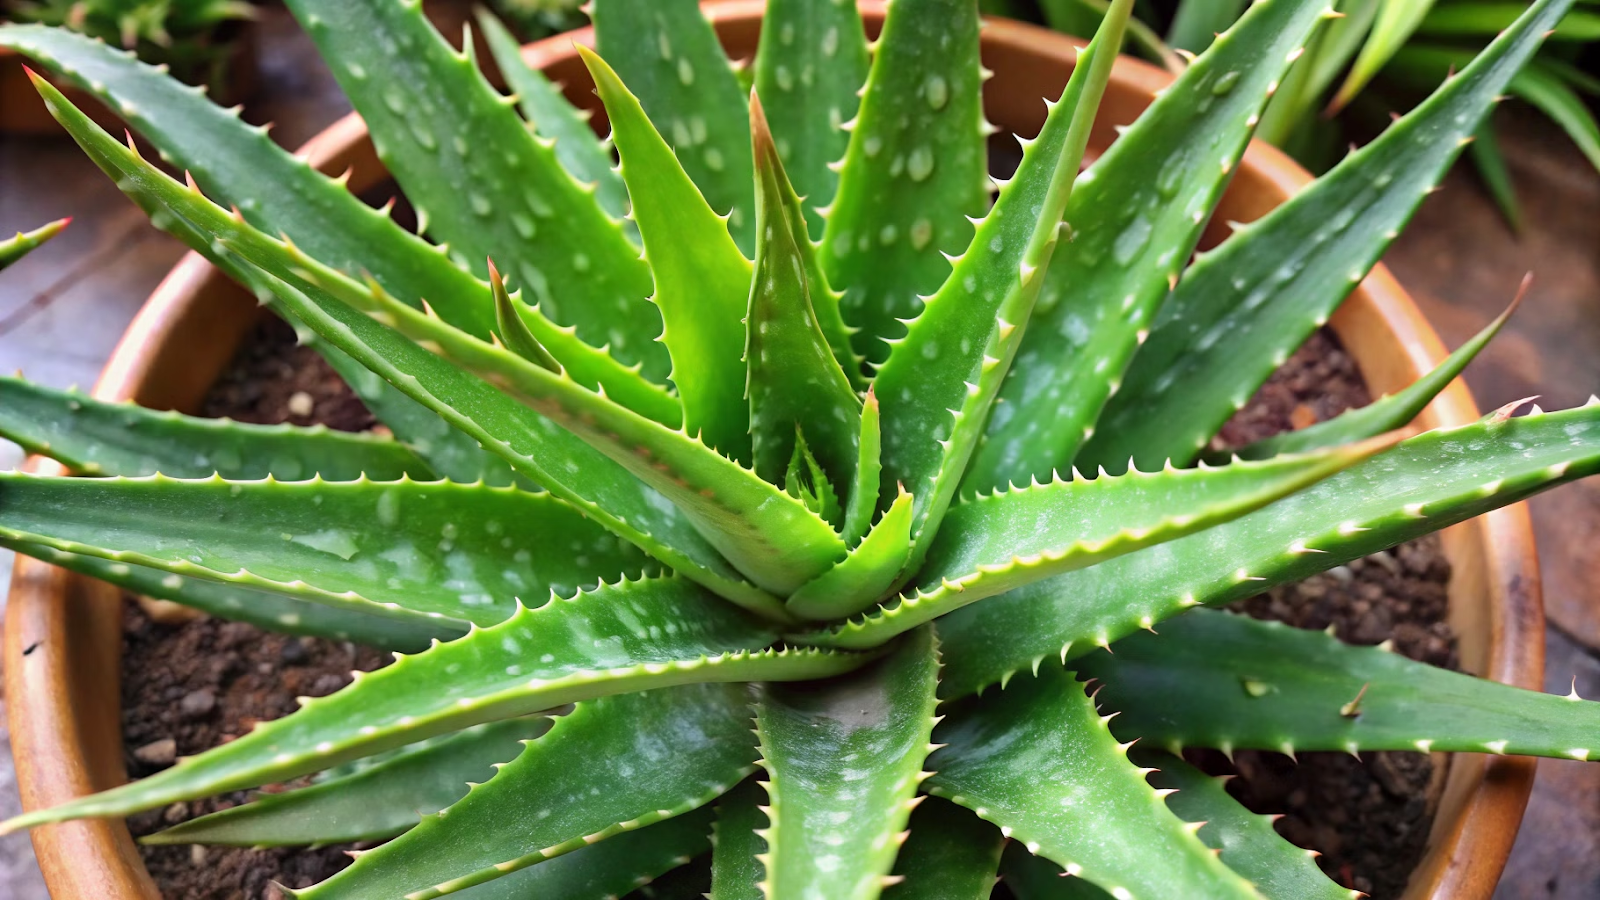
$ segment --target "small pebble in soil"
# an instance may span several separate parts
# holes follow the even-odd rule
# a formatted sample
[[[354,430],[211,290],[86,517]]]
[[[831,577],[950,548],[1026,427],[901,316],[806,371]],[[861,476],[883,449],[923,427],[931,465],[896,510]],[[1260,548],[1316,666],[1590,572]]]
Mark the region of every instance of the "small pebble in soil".
[[[164,738],[145,744],[133,750],[133,757],[140,762],[151,767],[164,767],[172,765],[176,758],[176,741],[170,738]]]
[[[216,709],[216,699],[214,694],[207,690],[197,690],[184,695],[179,703],[179,709],[182,716],[187,719],[195,720],[207,717]]]

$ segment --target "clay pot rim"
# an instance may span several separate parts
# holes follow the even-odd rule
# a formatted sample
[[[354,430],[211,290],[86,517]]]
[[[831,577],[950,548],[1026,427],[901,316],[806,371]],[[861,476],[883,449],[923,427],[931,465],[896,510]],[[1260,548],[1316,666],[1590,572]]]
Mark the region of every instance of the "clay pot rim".
[[[119,699],[104,686],[116,683],[121,617],[103,615],[119,601],[114,589],[19,556],[6,617],[3,651],[18,781],[29,810],[121,780],[120,741]],[[1451,586],[1453,621],[1458,606],[1472,607],[1462,639],[1482,643],[1478,674],[1538,690],[1543,674],[1543,616],[1532,530],[1525,508],[1518,503],[1445,531],[1447,551],[1459,571]],[[102,373],[94,394],[105,399],[196,396],[211,383],[195,384],[195,337],[228,346],[202,352],[218,371],[235,344],[214,339],[218,331],[238,339],[250,305],[238,300],[199,302],[225,278],[193,252],[177,265],[142,308]],[[1489,898],[1509,853],[1533,782],[1533,760],[1458,754],[1450,759],[1448,781],[1427,854],[1413,876],[1406,898]],[[1394,278],[1380,264],[1332,320],[1371,386],[1390,390],[1426,371],[1446,355],[1439,338]],[[69,822],[35,829],[32,841],[52,894],[65,897],[160,898],[122,821]],[[1081,43],[1023,22],[988,20],[982,33],[985,53],[1064,71]],[[315,166],[336,171],[371,155],[363,122],[353,113],[324,130],[301,148]],[[1235,177],[1256,179],[1259,192],[1286,198],[1311,178],[1279,150],[1256,142]],[[727,0],[705,8],[727,43],[743,38],[753,48],[765,0]],[[582,29],[526,46],[524,56],[533,66],[574,70],[574,43],[593,46],[592,29]],[[1425,427],[1466,424],[1480,415],[1465,385],[1458,380],[1419,419]],[[1125,58],[1116,65],[1116,82],[1149,97],[1172,77],[1152,65]],[[862,0],[869,23],[881,22],[882,3]],[[53,463],[35,459],[29,465],[34,471],[60,471]]]

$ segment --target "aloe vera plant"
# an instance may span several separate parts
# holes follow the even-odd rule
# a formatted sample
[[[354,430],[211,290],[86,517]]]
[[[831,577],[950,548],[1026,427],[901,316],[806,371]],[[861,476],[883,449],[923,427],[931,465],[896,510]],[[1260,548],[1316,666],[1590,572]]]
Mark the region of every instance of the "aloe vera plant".
[[[1204,609],[1322,570],[1600,470],[1600,404],[1396,435],[1493,334],[1488,332],[1404,393],[1230,458],[1210,456],[1219,427],[1363,278],[1569,3],[1540,0],[1427,102],[1279,209],[1195,257],[1201,232],[1283,74],[1331,15],[1327,0],[1260,0],[1084,172],[1080,163],[1134,3],[1116,0],[1009,181],[987,179],[976,0],[896,0],[874,45],[851,3],[770,0],[750,95],[690,0],[593,0],[597,50],[581,49],[612,129],[606,145],[493,24],[490,45],[519,98],[500,97],[409,1],[291,0],[423,222],[413,236],[233,116],[124,54],[57,29],[0,28],[0,40],[118,108],[188,178],[176,180],[97,127],[45,81],[37,86],[59,121],[132,200],[295,324],[387,425],[393,439],[193,419],[0,379],[0,432],[84,477],[0,476],[0,544],[213,615],[395,649],[394,664],[152,777],[10,820],[7,829],[110,816],[322,772],[311,785],[181,825],[151,840],[268,846],[389,839],[299,898],[694,896],[741,898],[987,898],[1000,872],[1025,896],[1349,897],[1262,821],[1160,748],[1447,749],[1591,758],[1600,705],[1531,693]],[[1105,684],[1098,707],[1080,678]]]

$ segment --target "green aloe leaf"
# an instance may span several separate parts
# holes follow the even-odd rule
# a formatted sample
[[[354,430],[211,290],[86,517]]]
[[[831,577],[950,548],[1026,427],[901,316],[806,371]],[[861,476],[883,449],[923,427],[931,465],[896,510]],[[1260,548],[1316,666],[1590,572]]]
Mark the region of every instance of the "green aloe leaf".
[[[0,271],[18,261],[24,256],[61,232],[71,221],[70,217],[54,221],[28,232],[18,232],[11,238],[0,240]]]
[[[857,93],[866,80],[871,59],[857,5],[826,0],[774,0],[767,5],[755,65],[755,90],[763,100],[779,156],[783,159],[795,188],[806,201],[807,234],[820,239],[825,222],[817,209],[832,203],[840,180],[832,165],[844,157],[850,137],[841,125],[854,117],[860,103]]]
[[[748,124],[741,86],[712,29],[694,0],[595,0],[589,12],[594,22],[598,53],[618,68],[620,75],[638,97],[649,119],[668,131],[678,161],[710,206],[727,217],[727,227],[741,251],[748,255],[754,248],[753,175]]]
[[[877,511],[881,477],[881,407],[877,400],[875,391],[869,386],[865,396],[861,412],[861,431],[858,441],[858,457],[855,469],[855,477],[848,496],[842,533],[847,545],[853,548],[857,546],[873,526],[873,519]]]
[[[975,811],[1031,851],[1119,897],[1259,898],[1249,883],[1223,865],[1145,781],[1145,771],[1126,759],[1127,745],[1116,743],[1106,723],[1071,674],[1052,664],[1033,677],[1020,679],[982,704],[969,704],[951,712],[935,736],[947,745],[928,761],[935,774],[927,783],[928,791]]]
[[[303,900],[334,897],[347,900],[427,899],[461,891],[629,831],[700,808],[753,771],[755,741],[749,730],[750,693],[744,685],[701,684],[603,698],[580,704],[569,714],[556,719],[550,730],[445,811],[424,817],[419,825],[389,843],[362,854],[355,863],[315,887],[296,893]],[[703,835],[709,832],[710,814],[697,816]],[[571,783],[575,771],[584,774],[581,786]]]
[[[1159,635],[1136,635],[1117,643],[1113,654],[1094,654],[1076,662],[1082,674],[1104,682],[1101,697],[1109,709],[1120,710],[1116,732],[1166,747],[1256,748],[1291,753],[1300,751],[1421,750],[1498,753],[1579,759],[1600,759],[1600,703],[1517,688],[1412,661],[1383,648],[1348,646],[1321,631],[1309,631],[1212,610],[1198,610],[1164,624]]]
[[[468,626],[455,620],[418,617],[395,618],[388,610],[369,612],[355,605],[331,606],[272,591],[182,576],[157,569],[59,550],[41,544],[0,539],[0,546],[112,584],[138,595],[179,603],[217,617],[249,623],[270,631],[353,642],[381,649],[414,652],[427,648],[433,640],[450,640],[463,634]]]
[[[592,345],[606,344],[622,362],[643,364],[648,375],[659,378],[665,361],[655,340],[661,333],[660,318],[646,301],[650,274],[620,226],[560,164],[551,148],[529,132],[509,104],[488,85],[471,57],[454,52],[423,15],[421,4],[363,0],[294,0],[288,5],[329,63],[331,72],[367,124],[379,156],[417,209],[422,231],[444,242],[452,259],[482,277],[489,256],[556,321],[577,327],[579,336]]]
[[[1346,106],[1371,80],[1405,44],[1433,7],[1435,0],[1389,0],[1382,4],[1369,33],[1346,78],[1333,99],[1330,109],[1336,111]]]
[[[1510,172],[1494,131],[1492,120],[1486,120],[1477,131],[1467,152],[1481,180],[1514,234],[1521,234],[1523,227],[1523,218]]]
[[[1082,878],[1070,876],[1059,866],[1045,859],[1032,854],[1021,844],[1011,840],[1004,849],[1000,869],[1003,882],[1018,900],[1113,900],[1109,894]]]
[[[818,620],[844,618],[862,612],[890,592],[899,581],[911,554],[911,529],[912,497],[903,491],[880,520],[846,558],[799,589],[785,601],[788,609],[800,618]]]
[[[929,564],[916,575],[915,588],[892,605],[821,633],[802,636],[797,640],[829,646],[872,647],[914,626],[981,600],[1225,523],[1278,501],[1392,446],[1394,439],[1386,437],[1334,451],[1253,463],[1240,461],[1226,467],[1130,473],[1085,480],[1080,476],[983,497],[953,507],[929,554]]]
[[[765,875],[765,866],[758,856],[764,852],[767,845],[760,833],[768,818],[760,806],[767,792],[755,779],[749,779],[726,795],[717,804],[712,861],[712,884],[709,900],[764,900],[760,885]]]
[[[768,898],[819,897],[842,900],[878,897],[891,870],[923,773],[933,726],[938,667],[937,641],[930,626],[907,636],[891,653],[845,678],[828,683],[766,686],[757,707],[756,726],[766,778],[769,826],[761,833],[767,844],[763,892]]]
[[[653,568],[648,557],[555,497],[515,489],[440,482],[372,482],[179,480],[160,475],[136,478],[65,479],[0,473],[0,537],[204,579],[267,590],[360,612],[491,626],[512,616],[520,600],[533,605]]]
[[[1313,330],[1324,322],[1370,270],[1424,198],[1436,186],[1515,73],[1537,47],[1543,33],[1559,16],[1569,0],[1540,0],[1523,19],[1423,104],[1261,220],[1236,228],[1233,235],[1194,262],[1161,313],[1114,400],[1102,415],[1096,440],[1084,451],[1083,463],[1121,466],[1131,457],[1148,466],[1170,458],[1185,465]]]
[[[1155,311],[1174,286],[1245,147],[1271,91],[1328,10],[1323,0],[1258,3],[1227,33],[1212,44],[1078,180],[1064,217],[1072,237],[1050,268],[1010,377],[1003,388],[965,484],[966,491],[981,491],[1064,472],[1093,432],[1112,430],[1096,422],[1106,401],[1117,394],[1128,363],[1149,334]],[[1114,459],[1101,453],[1083,461],[1090,470],[1103,461],[1115,473],[1128,459],[1125,453]]]
[[[1508,27],[1525,9],[1525,4],[1520,2],[1497,2],[1483,0],[1472,3],[1448,3],[1431,9],[1416,30],[1418,34],[1434,37],[1455,38],[1488,37],[1496,34]],[[1553,30],[1552,39],[1575,41],[1592,41],[1600,38],[1600,12],[1575,10],[1565,15]]]
[[[1136,749],[1130,756],[1138,764],[1152,769],[1148,780],[1159,791],[1165,793],[1168,807],[1186,822],[1203,823],[1197,834],[1208,847],[1220,852],[1223,863],[1255,885],[1269,900],[1355,900],[1364,894],[1337,885],[1317,866],[1311,853],[1288,842],[1273,829],[1274,816],[1253,814],[1227,793],[1224,778],[1212,778],[1172,755]]]
[[[1240,16],[1246,8],[1246,0],[1181,0],[1173,16],[1172,22],[1166,36],[1166,42],[1176,48],[1199,54],[1208,48],[1218,34],[1225,32]]]
[[[799,213],[799,201],[790,185],[759,101],[752,93],[750,112],[757,179],[756,210],[758,233],[753,277],[749,282],[743,359],[748,372],[744,392],[749,404],[748,427],[753,448],[754,471],[775,484],[793,453],[798,433],[832,485],[850,485],[854,481],[859,447],[862,405],[820,325],[815,295],[828,292],[826,283],[814,283],[812,275],[820,276],[813,249]]]
[[[200,92],[118,50],[65,29],[17,26],[0,33],[0,45],[29,55],[122,115],[175,166],[189,173],[222,203],[236,207],[255,226],[291,235],[314,255],[341,269],[366,271],[411,303],[428,296],[448,322],[475,334],[489,335],[493,321],[486,286],[388,218],[271,141],[264,130],[240,122],[237,111],[215,106]],[[300,329],[300,337],[322,353],[374,414],[427,460],[437,473],[458,481],[511,482],[510,469],[469,437],[307,329]],[[213,253],[211,259],[259,297],[269,289],[244,267]],[[165,217],[155,220],[194,247],[206,243],[179,218]]]
[[[0,434],[32,453],[46,455],[80,474],[134,476],[161,473],[172,477],[195,478],[216,474],[232,479],[259,479],[270,475],[283,481],[319,476],[329,481],[350,481],[363,476],[384,482],[406,476],[427,481],[437,477],[410,449],[394,440],[330,430],[324,426],[300,427],[288,425],[262,426],[148,410],[135,404],[100,401],[74,390],[60,391],[13,377],[0,377]]]
[[[1243,459],[1266,459],[1280,453],[1301,453],[1363,439],[1406,426],[1473,361],[1477,355],[1500,331],[1526,295],[1532,279],[1526,278],[1514,302],[1498,317],[1433,369],[1396,394],[1383,396],[1364,407],[1347,411],[1329,420],[1267,438],[1239,449],[1236,454]]]
[[[918,563],[957,489],[1026,328],[1061,234],[1061,222],[1132,5],[1119,0],[1094,41],[1082,52],[1058,102],[1052,106],[1038,138],[1027,144],[1014,178],[1003,187],[993,207],[978,223],[971,246],[954,263],[948,279],[927,302],[903,339],[896,341],[874,382],[883,421],[883,480],[904,486],[914,497],[913,536],[916,542],[913,563]]]
[[[1338,78],[1346,72],[1350,63],[1360,51],[1385,0],[1336,0],[1335,8],[1342,16],[1326,25],[1319,36],[1311,65],[1312,71],[1307,90],[1307,95],[1322,98]]]
[[[894,869],[894,877],[902,880],[883,891],[884,900],[990,900],[1005,839],[999,830],[967,810],[937,797],[923,797],[909,820],[909,837],[901,847]]]
[[[395,618],[394,611],[355,602],[332,606],[264,589],[256,589],[197,578],[188,578],[158,569],[66,551],[27,541],[0,540],[0,546],[108,583],[136,594],[187,606],[211,616],[239,621],[283,634],[307,634],[336,641],[352,641],[381,649],[415,653],[436,641],[452,641],[466,632],[467,624],[452,619],[409,616]]]
[[[586,48],[579,48],[609,116],[632,203],[632,217],[639,226],[655,288],[653,301],[666,325],[660,338],[669,350],[673,364],[672,377],[682,401],[685,430],[734,460],[749,459],[750,425],[744,400],[743,319],[751,284],[751,264],[734,243],[726,224],[706,202],[640,105],[608,64]]]
[[[525,900],[546,897],[564,900],[613,900],[636,886],[668,877],[690,859],[707,850],[708,815],[697,810],[638,829],[615,834],[596,844],[587,845],[458,893],[459,900]],[[628,900],[652,900],[651,894],[626,893]]]
[[[382,758],[352,774],[320,781],[307,787],[282,793],[260,795],[251,802],[190,820],[140,839],[145,844],[217,844],[248,847],[312,845],[391,838],[415,826],[421,819],[455,803],[468,792],[469,783],[488,781],[498,766],[518,756],[524,743],[542,736],[550,727],[549,719],[534,717],[484,724],[402,748],[391,757]]]
[[[1071,659],[1200,604],[1221,604],[1291,582],[1525,498],[1550,487],[1600,471],[1600,401],[1579,409],[1507,419],[1498,414],[1466,426],[1429,432],[1264,509],[1212,529],[1026,587],[959,611],[939,622],[947,651],[940,696],[958,697],[1038,665],[1047,657]]]
[[[829,281],[844,290],[844,317],[859,330],[853,337],[856,352],[877,364],[888,356],[887,340],[904,333],[899,320],[915,316],[921,307],[920,297],[937,289],[949,271],[940,253],[958,254],[970,243],[973,230],[964,217],[981,215],[986,207],[986,136],[991,129],[982,117],[978,14],[972,0],[908,0],[891,5],[874,56],[840,170],[838,190],[827,210],[821,260]]]
[[[629,205],[626,185],[614,167],[606,142],[597,139],[589,124],[590,112],[573,106],[566,98],[559,87],[539,71],[530,67],[523,59],[519,42],[492,12],[479,7],[477,21],[496,65],[513,93],[525,120],[538,137],[554,142],[553,150],[558,161],[580,184],[592,184],[596,200],[609,216],[620,219],[627,215]],[[623,226],[637,240],[637,229],[629,219]]]
[[[519,612],[513,618],[360,677],[348,688],[327,697],[306,700],[299,711],[149,778],[12,819],[3,826],[7,830],[73,818],[122,815],[184,799],[284,780],[479,723],[523,715],[595,697],[688,684],[823,678],[849,671],[871,658],[856,654],[764,649],[775,636],[766,626],[687,581],[670,576],[603,586],[595,591]]]
[[[131,149],[110,138],[49,84],[39,80],[36,84],[50,109],[97,163],[157,222],[209,257],[244,272],[273,293],[263,295],[369,369],[357,386],[369,382],[392,383],[428,412],[472,438],[612,531],[647,551],[651,556],[737,602],[783,618],[780,602],[741,579],[680,512],[575,435],[304,280],[311,259],[284,254],[288,247],[267,240],[244,223],[163,175]],[[251,262],[273,266],[270,276],[235,255],[222,244],[223,239],[246,243],[262,252]],[[342,279],[337,282],[365,298],[367,290]]]

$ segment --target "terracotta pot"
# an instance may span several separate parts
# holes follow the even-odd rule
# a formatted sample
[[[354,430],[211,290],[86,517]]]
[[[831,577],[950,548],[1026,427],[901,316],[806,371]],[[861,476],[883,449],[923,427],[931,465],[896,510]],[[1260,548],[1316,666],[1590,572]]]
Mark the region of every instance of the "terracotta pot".
[[[0,134],[39,135],[61,135],[61,127],[47,110],[23,68],[30,63],[24,56],[8,48],[0,48]],[[220,90],[215,96],[222,104],[230,106],[248,99],[254,91],[257,82],[255,29],[250,22],[237,22],[229,25],[219,36],[229,44],[224,80]],[[62,79],[49,78],[72,103],[82,109],[98,124],[118,134],[124,127],[123,122],[96,99]],[[42,67],[32,66],[38,72]]]
[[[5,684],[18,777],[25,807],[31,810],[123,782],[118,701],[119,599],[117,590],[34,561],[18,558],[4,635]],[[259,314],[253,300],[193,253],[178,265],[143,307],[102,375],[95,394],[157,408],[195,409]],[[1466,670],[1497,680],[1538,690],[1543,668],[1543,618],[1532,532],[1524,508],[1518,504],[1450,528],[1442,536],[1455,572],[1450,587],[1450,615]],[[1488,899],[1513,843],[1534,775],[1531,760],[1477,755],[1439,756],[1447,768],[1428,854],[1416,870],[1407,898]],[[1331,322],[1375,393],[1396,391],[1428,370],[1446,354],[1438,338],[1396,281],[1381,265],[1367,278]],[[33,831],[34,845],[52,894],[61,899],[159,897],[121,821],[88,821],[46,826]],[[993,21],[983,33],[984,63],[996,73],[984,94],[989,119],[1029,135],[1043,122],[1042,96],[1055,96],[1066,80],[1077,44],[1051,32],[1009,21]],[[1251,221],[1294,193],[1310,177],[1283,154],[1259,142],[1249,150],[1216,220]],[[385,178],[360,119],[353,114],[330,127],[305,147],[312,161],[330,173],[352,168],[352,187],[359,190]],[[1131,122],[1171,76],[1143,62],[1120,60],[1105,99],[1098,145],[1110,143],[1113,125]],[[591,43],[592,33],[584,30],[527,46],[525,58],[565,84],[574,103],[596,106],[572,42]],[[734,56],[749,57],[757,44],[762,0],[732,0],[707,6],[719,32]],[[1462,424],[1480,416],[1466,388],[1457,381],[1420,418],[1426,428]],[[866,3],[869,29],[881,25],[881,5]]]

